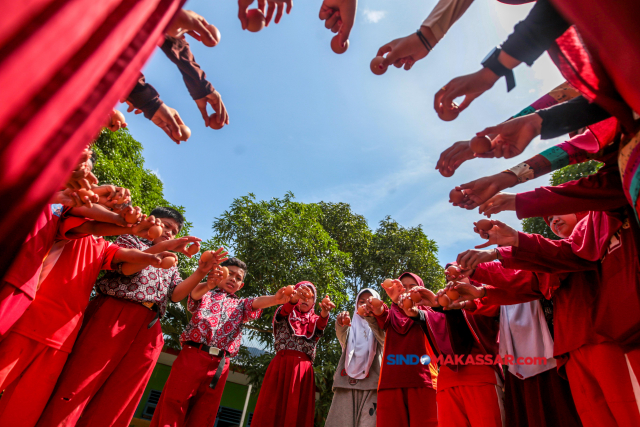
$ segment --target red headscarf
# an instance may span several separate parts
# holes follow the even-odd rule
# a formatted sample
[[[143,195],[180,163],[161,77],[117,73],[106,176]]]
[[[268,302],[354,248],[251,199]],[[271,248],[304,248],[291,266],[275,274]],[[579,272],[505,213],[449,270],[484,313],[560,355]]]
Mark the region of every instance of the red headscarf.
[[[294,288],[297,290],[300,286],[305,286],[309,288],[313,291],[313,299],[314,299],[312,308],[306,313],[301,312],[296,305],[288,317],[288,321],[294,333],[294,335],[311,339],[315,331],[317,321],[320,316],[314,313],[314,308],[317,297],[317,292],[315,286],[310,282],[304,281],[296,284]]]
[[[575,213],[578,223],[580,221],[587,216],[588,216],[589,212],[587,211],[585,212],[581,212]],[[547,225],[551,228],[551,223],[550,225],[549,217],[553,215],[549,215],[544,217],[543,218]]]

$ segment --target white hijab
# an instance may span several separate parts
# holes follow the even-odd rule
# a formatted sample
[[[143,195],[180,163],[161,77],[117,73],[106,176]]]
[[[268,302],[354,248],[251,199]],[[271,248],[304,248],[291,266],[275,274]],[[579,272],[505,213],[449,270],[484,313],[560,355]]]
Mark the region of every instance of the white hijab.
[[[532,377],[548,370],[556,368],[556,361],[553,357],[553,341],[540,302],[537,300],[526,303],[511,305],[501,306],[500,321],[500,335],[499,350],[500,356],[513,355],[516,360],[520,357],[526,358],[537,357],[546,358],[546,364],[528,365],[511,364],[507,367],[512,374],[521,379]]]
[[[377,342],[372,330],[366,320],[358,314],[356,309],[354,313],[347,341],[345,361],[345,370],[348,376],[355,379],[364,379],[367,375],[373,360],[376,354]],[[358,299],[362,293],[367,292],[371,293],[373,297],[380,299],[380,295],[374,290],[369,288],[365,288],[360,291],[356,297],[356,308]]]

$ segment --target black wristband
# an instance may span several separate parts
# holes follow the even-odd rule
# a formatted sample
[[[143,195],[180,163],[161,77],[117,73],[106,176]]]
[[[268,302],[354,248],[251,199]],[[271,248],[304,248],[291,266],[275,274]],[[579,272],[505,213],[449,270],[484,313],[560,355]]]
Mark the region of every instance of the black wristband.
[[[429,53],[432,49],[432,48],[430,44],[426,38],[422,33],[420,29],[418,29],[416,33],[424,46],[427,50]]]

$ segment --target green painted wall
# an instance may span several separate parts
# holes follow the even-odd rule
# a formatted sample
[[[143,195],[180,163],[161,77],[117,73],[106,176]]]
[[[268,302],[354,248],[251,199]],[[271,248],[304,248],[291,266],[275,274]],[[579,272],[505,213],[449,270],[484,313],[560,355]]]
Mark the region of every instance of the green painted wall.
[[[142,412],[150,394],[150,390],[162,390],[169,376],[172,367],[157,363],[150,378],[149,382],[146,387],[137,409],[134,415],[137,418],[141,418]]]

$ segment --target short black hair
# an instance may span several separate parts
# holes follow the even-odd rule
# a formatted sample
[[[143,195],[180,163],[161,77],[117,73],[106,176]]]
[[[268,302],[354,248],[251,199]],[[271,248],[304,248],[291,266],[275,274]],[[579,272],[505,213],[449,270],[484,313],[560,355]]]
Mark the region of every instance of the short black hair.
[[[244,271],[243,278],[243,282],[246,277],[248,269],[246,263],[237,258],[233,257],[231,257],[219,265],[222,266],[235,266],[243,270]]]
[[[151,211],[150,215],[159,218],[168,218],[173,219],[177,222],[179,226],[179,230],[181,230],[184,224],[185,220],[182,214],[174,208],[166,207],[159,206]]]
[[[92,170],[95,169],[96,164],[97,160],[97,152],[95,149],[91,149],[90,147],[91,155],[89,159],[90,161],[91,159],[92,169]]]

